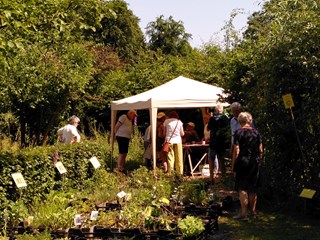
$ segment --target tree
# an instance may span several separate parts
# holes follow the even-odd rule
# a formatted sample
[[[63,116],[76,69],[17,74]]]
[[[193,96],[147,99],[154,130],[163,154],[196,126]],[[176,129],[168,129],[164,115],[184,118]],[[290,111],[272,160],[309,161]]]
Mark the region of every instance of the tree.
[[[110,47],[115,51],[119,53],[120,58],[129,61],[133,61],[139,53],[139,52],[144,50],[145,46],[144,37],[138,23],[138,18],[129,10],[125,1],[121,0],[114,0],[112,1],[105,1],[101,2],[100,10],[101,14],[99,22],[94,24],[95,28],[88,28],[85,32],[86,39],[93,40],[97,43],[102,43],[106,46]],[[89,21],[91,18],[89,15],[86,19]]]
[[[238,96],[245,104],[248,110],[253,113],[256,123],[264,137],[264,143],[266,150],[266,163],[270,186],[286,200],[290,196],[295,195],[304,187],[317,188],[319,181],[318,175],[320,165],[318,159],[320,148],[318,137],[320,133],[320,111],[315,103],[320,101],[319,70],[319,43],[320,24],[319,19],[320,11],[317,3],[312,1],[274,0],[265,4],[262,11],[253,15],[249,21],[249,26],[240,45],[233,50],[228,59],[228,79],[227,83],[233,96]],[[302,145],[300,150],[290,112],[284,108],[282,96],[291,92],[295,105],[293,111],[298,136]]]
[[[165,54],[168,54],[176,56],[185,56],[190,53],[191,49],[192,49],[188,41],[191,37],[191,34],[185,32],[185,29],[182,21],[175,21],[171,15],[168,19],[164,19],[163,14],[154,21],[148,24],[146,30],[146,34],[149,38],[148,46],[150,49],[155,51],[159,49]]]
[[[21,146],[29,144],[33,141],[37,144],[46,142],[50,130],[58,123],[60,118],[71,106],[71,102],[78,98],[82,92],[93,71],[91,54],[87,51],[86,46],[81,40],[82,16],[73,10],[72,4],[78,4],[74,1],[28,1],[24,3],[17,1],[3,1],[0,7],[2,27],[0,31],[1,46],[0,50],[2,73],[0,79],[0,85],[4,92],[9,93],[0,95],[2,103],[2,110],[13,112],[19,117],[21,136]]]

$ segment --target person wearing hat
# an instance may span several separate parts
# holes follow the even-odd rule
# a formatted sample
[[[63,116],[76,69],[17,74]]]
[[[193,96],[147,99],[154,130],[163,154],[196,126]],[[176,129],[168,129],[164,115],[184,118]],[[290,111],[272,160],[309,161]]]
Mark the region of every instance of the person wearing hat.
[[[200,141],[200,139],[196,131],[195,130],[195,124],[192,122],[188,122],[186,126],[185,135],[183,137],[183,143],[187,143],[198,142]]]
[[[162,145],[164,141],[165,134],[164,133],[164,128],[163,123],[167,117],[165,113],[160,111],[157,115],[156,136],[156,148],[157,160],[160,159],[163,165],[164,172],[167,172],[167,166],[166,155],[162,153]],[[152,166],[151,158],[152,160],[151,145],[152,141],[151,140],[151,128],[150,124],[146,130],[145,129],[144,141],[145,152],[144,154],[145,160],[145,164],[149,170],[153,167]]]
[[[168,168],[167,153],[166,155],[163,151],[162,153],[162,146],[165,140],[165,131],[163,123],[167,119],[167,115],[163,112],[159,112],[157,115],[157,121],[156,140],[156,145],[157,159],[161,158],[161,162],[163,166],[163,170],[166,174],[168,172]]]
[[[193,143],[201,141],[196,131],[195,130],[195,124],[192,122],[188,122],[186,126],[185,133],[182,139],[183,144],[188,143]],[[200,156],[201,152],[200,149],[193,149],[191,153],[192,164],[196,164],[197,161],[201,158]],[[186,164],[185,167],[185,174],[190,174],[191,172],[191,170],[188,164]]]
[[[133,125],[132,123],[133,119],[137,116],[137,114],[135,110],[131,109],[127,113],[120,116],[115,126],[115,136],[118,143],[119,153],[117,167],[115,170],[116,172],[120,172],[124,173],[125,171],[125,162],[129,147],[129,143],[133,129]]]
[[[77,130],[80,120],[77,116],[74,115],[69,118],[69,124],[68,124],[61,128],[57,131],[59,138],[60,143],[71,144],[78,142],[80,142],[80,136]]]

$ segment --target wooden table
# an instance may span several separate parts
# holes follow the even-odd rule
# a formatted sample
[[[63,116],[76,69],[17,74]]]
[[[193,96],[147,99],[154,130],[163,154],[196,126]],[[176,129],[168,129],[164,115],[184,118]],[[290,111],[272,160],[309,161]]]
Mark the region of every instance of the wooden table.
[[[183,154],[184,164],[185,162],[186,157],[188,158],[190,169],[192,177],[196,175],[199,175],[203,174],[199,171],[196,171],[199,166],[202,162],[206,163],[208,152],[208,150],[209,144],[195,143],[186,143],[188,144],[183,144]],[[194,149],[203,149],[207,150],[202,154],[202,156],[199,161],[198,160],[194,167],[193,165],[192,156],[191,157],[192,150],[196,150]]]

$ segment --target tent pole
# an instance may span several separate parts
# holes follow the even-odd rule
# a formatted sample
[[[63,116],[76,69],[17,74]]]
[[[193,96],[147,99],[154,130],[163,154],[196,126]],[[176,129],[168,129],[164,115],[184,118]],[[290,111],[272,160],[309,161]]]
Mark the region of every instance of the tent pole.
[[[152,134],[152,151],[153,167],[154,175],[156,172],[156,163],[157,159],[156,152],[156,140],[157,120],[156,116],[157,112],[157,108],[152,108],[148,111],[150,111],[150,119]]]
[[[110,157],[111,161],[110,166],[112,172],[113,170],[113,156],[114,142],[115,134],[114,129],[116,121],[116,118],[117,110],[111,110],[111,131],[110,142],[111,146]]]

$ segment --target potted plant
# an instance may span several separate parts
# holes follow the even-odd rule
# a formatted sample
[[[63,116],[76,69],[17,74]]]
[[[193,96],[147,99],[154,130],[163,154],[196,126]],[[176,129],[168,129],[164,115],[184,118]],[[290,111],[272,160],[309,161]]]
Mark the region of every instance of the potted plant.
[[[204,231],[205,229],[203,221],[199,218],[194,216],[186,216],[185,218],[178,221],[178,227],[181,232],[183,239],[187,239],[189,240],[194,239]]]

